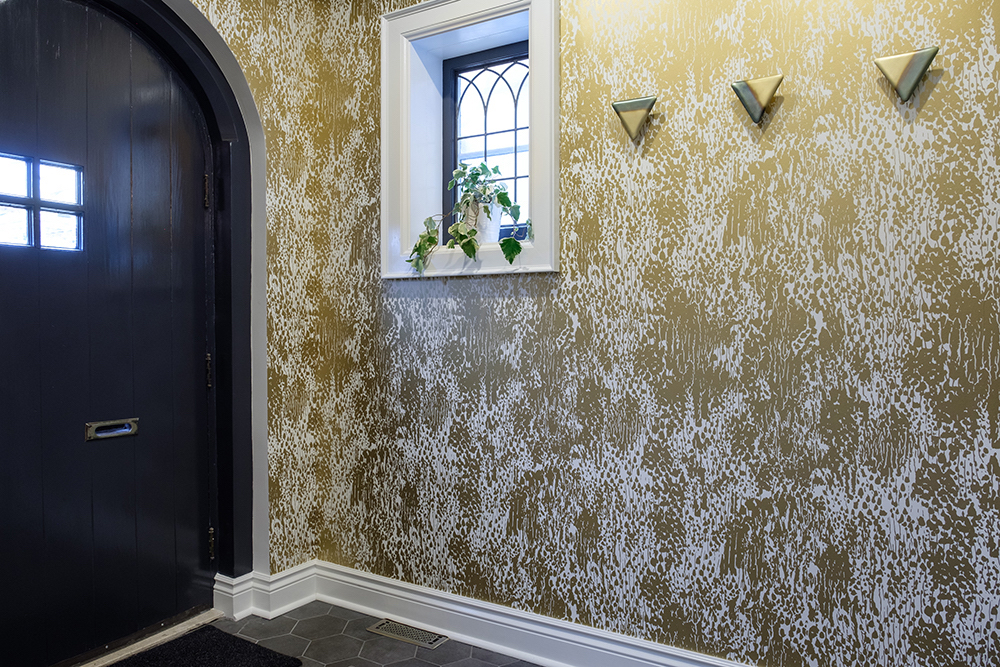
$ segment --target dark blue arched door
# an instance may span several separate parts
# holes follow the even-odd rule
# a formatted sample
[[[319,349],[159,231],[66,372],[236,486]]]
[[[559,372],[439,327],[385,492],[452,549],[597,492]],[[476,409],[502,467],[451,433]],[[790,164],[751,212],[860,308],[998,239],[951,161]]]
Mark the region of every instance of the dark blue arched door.
[[[0,569],[5,578],[0,624],[2,665],[49,665],[94,649],[193,608],[210,604],[214,564],[209,551],[209,478],[213,390],[207,357],[212,351],[212,153],[201,108],[175,70],[127,24],[90,3],[61,0],[7,0],[0,3]]]

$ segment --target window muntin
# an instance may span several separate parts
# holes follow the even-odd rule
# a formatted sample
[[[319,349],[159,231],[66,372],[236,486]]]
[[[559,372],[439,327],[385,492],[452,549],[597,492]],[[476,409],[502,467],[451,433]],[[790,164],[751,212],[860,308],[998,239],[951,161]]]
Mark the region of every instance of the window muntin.
[[[39,160],[23,156],[0,154],[0,245],[36,246],[47,249],[82,250],[83,198],[83,167]]]

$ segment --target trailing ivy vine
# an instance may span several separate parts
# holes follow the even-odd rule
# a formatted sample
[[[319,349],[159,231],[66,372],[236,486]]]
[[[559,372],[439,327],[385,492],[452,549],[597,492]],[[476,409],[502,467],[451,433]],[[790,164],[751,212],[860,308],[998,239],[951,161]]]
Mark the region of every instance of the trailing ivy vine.
[[[456,220],[447,230],[452,237],[447,243],[446,248],[460,248],[470,259],[477,260],[480,244],[477,238],[479,231],[477,224],[482,211],[491,220],[497,206],[501,209],[499,215],[507,215],[518,225],[521,207],[509,197],[505,184],[499,182],[500,170],[496,166],[492,170],[484,163],[472,168],[463,163],[453,172],[453,177],[448,186],[449,191],[458,188],[461,194],[451,212],[428,217],[423,222],[425,229],[419,236],[407,260],[420,275],[425,271],[429,257],[440,245],[439,234],[440,226],[446,217],[452,217]],[[504,256],[511,265],[522,250],[521,242],[512,236],[498,241]],[[528,238],[533,238],[530,218],[526,223]]]

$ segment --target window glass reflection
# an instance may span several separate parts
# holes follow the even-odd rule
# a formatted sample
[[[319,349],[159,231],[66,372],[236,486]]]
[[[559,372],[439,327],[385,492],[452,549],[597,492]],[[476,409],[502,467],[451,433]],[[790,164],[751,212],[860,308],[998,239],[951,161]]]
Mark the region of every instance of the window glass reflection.
[[[39,173],[39,188],[41,199],[45,201],[76,205],[81,205],[81,172],[78,168],[45,163],[41,163]]]
[[[80,217],[75,214],[44,210],[40,214],[40,245],[45,248],[75,250],[80,248],[79,239]]]
[[[29,209],[23,207],[7,206],[0,205],[0,244],[19,245],[29,245],[30,213]]]
[[[29,187],[29,161],[23,158],[0,155],[0,194],[18,197],[26,197],[30,196]]]

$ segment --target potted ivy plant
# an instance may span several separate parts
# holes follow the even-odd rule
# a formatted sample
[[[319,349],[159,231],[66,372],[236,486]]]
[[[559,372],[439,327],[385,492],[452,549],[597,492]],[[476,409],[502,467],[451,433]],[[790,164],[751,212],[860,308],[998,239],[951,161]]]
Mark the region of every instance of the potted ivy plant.
[[[478,260],[479,239],[485,220],[492,220],[493,216],[508,215],[517,226],[520,214],[520,206],[510,198],[505,184],[499,182],[500,172],[498,167],[490,168],[484,163],[472,168],[463,163],[453,172],[453,177],[448,186],[449,191],[458,188],[460,195],[452,211],[444,214],[432,215],[424,220],[425,231],[420,234],[407,260],[418,273],[422,274],[431,255],[440,245],[439,231],[445,218],[452,217],[455,221],[447,230],[452,238],[446,243],[448,248],[459,248],[471,259]],[[498,241],[504,256],[511,265],[522,249],[521,242],[512,236]],[[532,236],[531,219],[526,221],[528,239]]]

